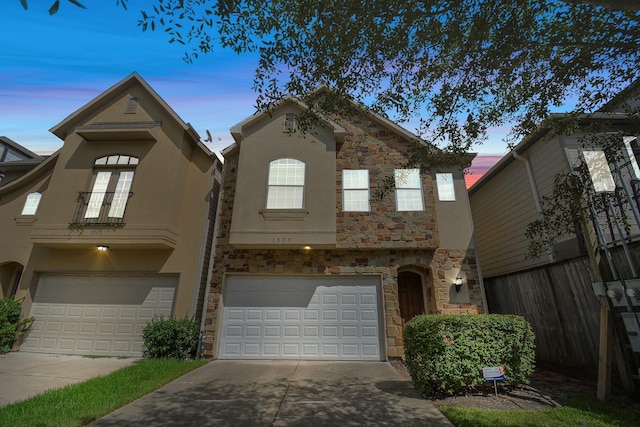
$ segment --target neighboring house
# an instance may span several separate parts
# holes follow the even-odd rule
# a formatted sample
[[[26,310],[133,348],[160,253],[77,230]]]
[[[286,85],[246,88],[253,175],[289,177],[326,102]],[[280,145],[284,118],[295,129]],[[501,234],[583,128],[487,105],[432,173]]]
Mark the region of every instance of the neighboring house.
[[[421,313],[484,313],[483,294],[473,240],[473,228],[462,169],[433,166],[422,174],[416,169],[402,169],[410,155],[423,141],[387,119],[355,107],[348,118],[332,117],[303,132],[298,129],[298,118],[308,107],[296,99],[286,98],[270,112],[253,115],[230,129],[236,143],[224,150],[223,185],[217,227],[217,237],[206,319],[206,351],[209,356],[224,358],[384,360],[403,356],[402,330],[404,322]],[[395,187],[380,200],[371,197],[386,177],[395,177]],[[454,286],[458,275],[461,286]]]
[[[0,186],[8,184],[11,181],[21,176],[34,167],[42,162],[44,158],[32,152],[26,148],[18,144],[5,136],[0,136]]]
[[[557,132],[555,124],[567,118],[564,114],[553,114],[475,183],[469,190],[469,194],[489,312],[523,314],[532,324],[536,333],[537,358],[541,362],[591,371],[598,369],[600,304],[592,286],[601,273],[606,280],[614,280],[605,252],[611,250],[617,273],[628,278],[634,277],[621,249],[623,245],[637,245],[640,235],[638,203],[640,171],[638,159],[637,119],[629,113],[634,103],[634,90],[625,92],[596,113],[583,115],[578,118],[578,127],[572,132]],[[578,165],[587,165],[591,178],[585,183],[594,200],[610,200],[612,204],[595,205],[598,221],[575,225],[574,230],[559,240],[540,258],[527,258],[529,241],[525,234],[528,224],[538,219],[544,202],[543,197],[551,195],[556,175],[567,173]],[[589,248],[600,245],[601,262],[594,270],[594,258],[589,259]],[[626,225],[618,231],[614,219],[622,209],[627,213]],[[605,155],[602,144],[605,138],[614,143],[616,156]],[[613,191],[617,187],[620,198],[615,198]]]
[[[140,76],[134,73],[104,92],[50,130],[63,141],[62,148],[45,159],[18,148],[25,162],[36,162],[12,180],[0,182],[0,279],[2,297],[24,298],[23,315],[36,317],[32,328],[20,351],[98,355],[140,355],[142,348],[141,328],[155,315],[201,317],[210,256],[210,249],[222,167],[218,158],[203,145],[194,129],[177,115]],[[9,177],[7,161],[0,163],[0,170]],[[16,150],[16,143],[9,143],[9,150]]]

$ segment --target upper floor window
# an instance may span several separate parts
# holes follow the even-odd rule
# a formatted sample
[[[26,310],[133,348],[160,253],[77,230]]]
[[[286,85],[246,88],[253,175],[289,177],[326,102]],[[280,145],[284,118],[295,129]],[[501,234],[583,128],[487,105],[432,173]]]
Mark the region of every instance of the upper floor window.
[[[604,151],[600,150],[584,150],[582,153],[588,169],[594,188],[596,192],[610,192],[615,190],[616,185],[607,160]]]
[[[365,169],[361,170],[343,170],[343,211],[366,212],[370,211],[369,201],[370,197],[369,190],[369,171]]]
[[[423,195],[419,168],[414,169],[398,169],[394,170],[394,174],[396,199],[396,207],[398,211],[424,211]]]
[[[138,165],[139,159],[133,156],[119,155],[112,155],[97,159],[94,164],[99,169],[96,174],[91,192],[84,216],[85,219],[90,219],[123,218],[135,171],[131,169]]]
[[[285,158],[272,161],[269,166],[267,201],[266,205],[267,209],[302,209],[304,205],[305,162],[294,159]]]
[[[624,136],[623,141],[624,145],[630,160],[630,162],[636,178],[640,179],[640,166],[639,166],[635,155],[634,148],[636,148],[638,143],[636,136]]]
[[[41,198],[41,193],[35,192],[27,195],[27,196],[21,215],[35,215]]]
[[[438,196],[439,201],[456,201],[453,174],[451,173],[436,173],[436,181]]]

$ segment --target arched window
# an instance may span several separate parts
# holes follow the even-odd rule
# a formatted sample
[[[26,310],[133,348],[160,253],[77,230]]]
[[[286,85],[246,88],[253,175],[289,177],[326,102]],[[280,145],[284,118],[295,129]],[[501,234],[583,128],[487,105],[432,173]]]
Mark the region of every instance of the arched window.
[[[285,158],[272,161],[269,166],[269,171],[267,201],[266,205],[267,209],[303,209],[304,203],[305,162],[294,159]]]
[[[137,157],[125,155],[110,155],[96,159],[94,165],[96,169],[96,173],[91,193],[84,216],[85,219],[123,218],[134,175],[134,170],[139,161]]]
[[[41,198],[41,193],[35,192],[27,195],[27,196],[21,215],[35,215]]]

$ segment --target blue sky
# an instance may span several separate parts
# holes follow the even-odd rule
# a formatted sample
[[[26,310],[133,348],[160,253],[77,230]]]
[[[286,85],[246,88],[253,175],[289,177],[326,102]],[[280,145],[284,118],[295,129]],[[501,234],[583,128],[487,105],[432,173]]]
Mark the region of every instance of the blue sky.
[[[256,57],[220,50],[188,64],[183,61],[184,46],[170,43],[163,32],[142,32],[137,25],[140,7],[130,0],[128,12],[116,5],[116,0],[84,1],[88,9],[84,10],[63,1],[57,14],[49,16],[47,10],[54,0],[29,0],[29,10],[25,11],[18,0],[3,0],[0,4],[4,35],[0,41],[0,135],[6,136],[37,153],[48,154],[59,148],[63,142],[49,132],[50,128],[133,71],[137,71],[184,120],[191,123],[201,136],[205,136],[207,128],[218,142],[207,146],[217,152],[233,142],[228,129],[254,112],[255,96],[252,87]],[[490,140],[476,150],[485,155],[506,154],[505,142],[500,141],[506,130],[496,128]],[[404,126],[411,131],[415,131],[410,124]]]

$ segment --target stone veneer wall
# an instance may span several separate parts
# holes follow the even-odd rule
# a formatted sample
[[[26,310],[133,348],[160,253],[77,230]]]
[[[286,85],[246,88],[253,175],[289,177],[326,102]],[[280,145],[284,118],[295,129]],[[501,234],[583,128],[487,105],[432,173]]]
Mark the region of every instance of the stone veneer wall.
[[[475,314],[483,312],[481,294],[473,254],[455,250],[440,249],[436,251],[408,250],[371,251],[317,250],[308,251],[286,250],[235,250],[227,246],[220,249],[216,258],[207,307],[205,351],[207,355],[211,356],[216,345],[214,341],[217,330],[223,278],[224,273],[278,274],[283,275],[305,274],[338,275],[380,274],[382,278],[383,312],[388,358],[403,357],[402,325],[398,297],[398,271],[404,268],[420,269],[428,274],[425,278],[425,285],[428,297],[427,306],[431,312],[446,314]],[[459,269],[465,272],[470,297],[469,302],[459,304],[451,303],[452,284],[444,280],[446,270]]]
[[[387,356],[391,358],[403,357],[402,326],[398,298],[398,271],[404,269],[419,270],[424,273],[427,298],[426,307],[429,313],[456,314],[475,314],[484,312],[474,253],[467,248],[438,248],[438,231],[436,226],[434,184],[428,173],[423,176],[423,189],[425,197],[425,212],[396,212],[394,194],[387,194],[382,200],[372,201],[370,213],[342,212],[341,178],[343,169],[369,169],[372,195],[385,176],[392,176],[393,170],[404,162],[413,142],[405,141],[392,133],[377,127],[356,116],[340,122],[348,131],[347,141],[338,147],[336,171],[338,204],[337,209],[337,250],[300,250],[264,249],[259,250],[235,249],[228,243],[233,208],[236,177],[238,170],[238,153],[225,157],[223,187],[221,193],[221,207],[218,218],[218,230],[212,276],[207,302],[205,352],[206,356],[213,356],[215,347],[222,287],[224,273],[276,274],[285,275],[305,274],[340,275],[377,274],[382,276],[383,310]],[[465,274],[469,297],[463,302],[453,303],[452,299],[459,298],[447,277],[449,270],[461,271]]]
[[[366,118],[355,112],[346,119],[336,119],[347,131],[345,142],[337,147],[336,159],[337,203],[337,248],[424,248],[434,249],[438,247],[438,230],[436,225],[434,183],[429,171],[423,171],[422,180],[425,210],[417,212],[397,212],[393,186],[380,200],[373,197],[378,188],[383,188],[386,179],[393,178],[394,169],[403,168],[416,146],[417,141],[410,141],[384,129]],[[342,173],[343,169],[369,169],[369,174],[371,199],[369,212],[342,212]]]

